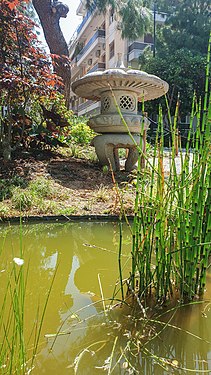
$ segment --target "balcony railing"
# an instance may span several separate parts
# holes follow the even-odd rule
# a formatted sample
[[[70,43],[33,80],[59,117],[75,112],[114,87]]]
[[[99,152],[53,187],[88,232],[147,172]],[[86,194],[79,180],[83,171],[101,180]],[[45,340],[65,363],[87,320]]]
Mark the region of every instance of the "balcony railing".
[[[105,37],[105,30],[100,30],[102,29],[98,30],[97,31],[88,42],[76,57],[76,58],[77,63],[86,52],[95,41],[97,39],[100,37],[106,38]]]
[[[98,63],[94,65],[88,72],[89,73],[97,71],[104,71],[106,66],[105,63]]]
[[[100,110],[100,102],[95,102],[91,100],[87,100],[87,101],[78,105],[78,112],[79,116],[81,113],[82,115],[88,113],[90,113],[94,111],[99,112]]]
[[[89,13],[88,11],[85,17],[84,17],[80,25],[78,26],[77,31],[77,36],[87,21],[90,17],[92,13],[90,10]]]
[[[96,6],[97,5],[93,4],[92,9],[89,10],[86,14],[81,23],[78,27],[76,31],[78,36],[78,34],[79,34],[83,27],[86,23],[87,21],[91,16],[96,8]]]
[[[133,50],[139,50],[143,51],[147,46],[151,46],[152,49],[153,44],[149,43],[139,42],[133,42],[128,48],[128,53],[129,53]]]
[[[78,105],[78,111],[81,111],[87,108],[94,103],[93,102],[92,100],[87,100],[87,101]]]

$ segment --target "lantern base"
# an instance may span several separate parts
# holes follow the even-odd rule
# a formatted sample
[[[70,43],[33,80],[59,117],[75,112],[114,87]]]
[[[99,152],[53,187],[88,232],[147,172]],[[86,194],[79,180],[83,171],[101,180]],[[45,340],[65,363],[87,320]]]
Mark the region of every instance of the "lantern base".
[[[138,159],[139,153],[137,146],[141,147],[143,151],[143,145],[144,145],[142,137],[139,135],[133,135],[134,142],[128,134],[112,134],[108,133],[106,134],[98,135],[93,139],[92,144],[94,145],[97,156],[101,165],[106,165],[110,167],[114,171],[120,171],[120,164],[118,152],[118,148],[124,148],[129,150],[125,164],[125,171],[131,171],[136,167],[136,163]]]

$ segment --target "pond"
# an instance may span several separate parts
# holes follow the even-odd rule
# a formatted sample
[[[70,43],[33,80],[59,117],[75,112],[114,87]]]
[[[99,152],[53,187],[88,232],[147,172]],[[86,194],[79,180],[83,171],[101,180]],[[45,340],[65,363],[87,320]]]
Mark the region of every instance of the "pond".
[[[119,223],[81,222],[67,223],[29,224],[23,226],[21,235],[19,226],[0,227],[0,251],[1,256],[0,277],[0,302],[2,306],[8,279],[8,271],[15,257],[20,257],[20,247],[23,251],[24,267],[28,270],[26,290],[25,313],[25,334],[26,342],[33,336],[32,330],[38,315],[38,306],[40,316],[50,288],[52,286],[41,332],[41,336],[33,374],[63,375],[70,374],[88,375],[103,374],[142,374],[146,375],[189,374],[202,374],[211,373],[211,315],[209,299],[211,295],[211,280],[208,272],[208,282],[204,302],[198,300],[193,304],[175,309],[169,306],[166,313],[158,312],[156,316],[151,316],[149,322],[142,327],[140,316],[133,320],[131,311],[119,305],[108,312],[104,310],[105,305],[110,305],[118,276]],[[122,262],[124,269],[124,274],[129,276],[130,260],[130,233],[126,224],[123,228],[123,253]],[[144,332],[150,334],[149,339],[143,338]]]

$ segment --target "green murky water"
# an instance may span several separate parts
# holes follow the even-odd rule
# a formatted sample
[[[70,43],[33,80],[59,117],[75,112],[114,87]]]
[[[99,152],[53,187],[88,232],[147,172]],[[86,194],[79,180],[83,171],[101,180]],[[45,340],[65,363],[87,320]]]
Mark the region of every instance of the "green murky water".
[[[29,268],[27,284],[26,307],[25,311],[27,324],[25,328],[25,335],[29,338],[36,316],[37,306],[43,306],[49,288],[54,274],[56,274],[46,313],[41,335],[41,341],[33,374],[67,375],[76,373],[80,375],[111,374],[143,374],[147,375],[190,374],[195,370],[195,374],[201,374],[211,373],[211,314],[209,300],[211,293],[211,282],[209,276],[205,298],[208,302],[184,307],[167,314],[161,318],[162,323],[150,322],[145,328],[145,332],[151,332],[151,339],[157,332],[161,333],[145,345],[144,352],[141,348],[143,329],[138,321],[133,322],[129,311],[118,307],[105,316],[102,303],[96,302],[101,298],[102,290],[105,299],[112,297],[118,274],[118,247],[119,235],[118,224],[106,223],[88,223],[48,224],[36,224],[23,226],[22,246],[24,262]],[[0,229],[0,249],[3,248],[1,256],[0,277],[0,304],[3,297],[7,279],[7,272],[13,261],[13,257],[20,257],[20,230],[18,226],[7,228],[3,225]],[[130,252],[130,238],[128,228],[124,227],[123,261],[126,275],[129,271],[129,262],[127,258]],[[58,337],[50,336],[57,332],[64,333]],[[169,326],[165,327],[163,323],[169,321]],[[8,233],[4,242],[5,232]]]

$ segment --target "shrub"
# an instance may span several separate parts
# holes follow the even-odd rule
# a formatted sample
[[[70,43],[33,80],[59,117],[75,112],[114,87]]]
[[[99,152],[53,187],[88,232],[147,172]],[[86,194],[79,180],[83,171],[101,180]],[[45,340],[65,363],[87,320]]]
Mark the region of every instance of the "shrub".
[[[78,144],[89,144],[94,136],[95,133],[91,130],[87,124],[87,120],[79,117],[72,126],[70,134],[70,140],[73,141]]]
[[[49,198],[52,196],[53,192],[53,188],[52,188],[50,180],[45,179],[44,177],[40,177],[30,183],[29,188],[30,191],[32,195],[36,195],[37,196],[40,198]]]
[[[22,189],[19,187],[18,187],[14,189],[13,194],[11,200],[15,209],[23,210],[27,210],[31,208],[33,204],[34,200],[34,196],[32,192],[30,190],[26,190]]]
[[[1,179],[0,182],[0,201],[2,201],[6,199],[11,198],[14,187],[20,187],[25,188],[27,185],[27,181],[23,178],[19,176],[14,176],[14,177],[9,180],[10,179]]]

